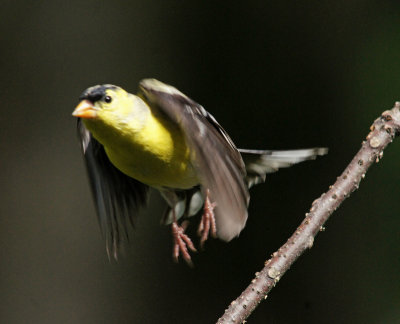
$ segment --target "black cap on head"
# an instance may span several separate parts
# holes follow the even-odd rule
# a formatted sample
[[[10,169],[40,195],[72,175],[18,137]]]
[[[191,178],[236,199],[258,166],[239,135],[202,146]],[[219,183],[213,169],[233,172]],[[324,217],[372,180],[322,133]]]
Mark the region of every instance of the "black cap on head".
[[[93,103],[100,100],[105,97],[106,91],[108,89],[116,89],[117,87],[113,85],[107,84],[103,85],[98,85],[91,87],[87,89],[80,95],[79,100],[80,101],[84,100],[88,100]]]

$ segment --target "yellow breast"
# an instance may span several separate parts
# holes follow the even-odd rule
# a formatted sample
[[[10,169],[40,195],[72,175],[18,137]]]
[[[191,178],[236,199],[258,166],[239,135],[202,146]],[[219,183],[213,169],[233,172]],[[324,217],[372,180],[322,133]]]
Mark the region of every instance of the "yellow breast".
[[[198,180],[196,176],[190,160],[190,153],[182,133],[178,126],[169,121],[157,115],[157,112],[152,112],[148,117],[143,127],[139,132],[132,132],[128,130],[123,131],[120,140],[114,141],[112,145],[105,146],[106,152],[112,163],[120,170],[127,175],[153,187],[165,187],[185,189],[190,188],[198,184]]]

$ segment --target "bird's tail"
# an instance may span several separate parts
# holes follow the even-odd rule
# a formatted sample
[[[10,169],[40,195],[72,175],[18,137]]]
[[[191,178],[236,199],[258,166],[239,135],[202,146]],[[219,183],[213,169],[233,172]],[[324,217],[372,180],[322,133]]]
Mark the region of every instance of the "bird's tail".
[[[256,184],[265,182],[266,174],[276,172],[280,168],[288,167],[301,162],[314,159],[318,156],[326,155],[329,149],[319,147],[317,148],[290,150],[281,150],[277,151],[273,150],[260,150],[238,149],[242,157],[245,164],[247,173],[246,178],[249,188]]]

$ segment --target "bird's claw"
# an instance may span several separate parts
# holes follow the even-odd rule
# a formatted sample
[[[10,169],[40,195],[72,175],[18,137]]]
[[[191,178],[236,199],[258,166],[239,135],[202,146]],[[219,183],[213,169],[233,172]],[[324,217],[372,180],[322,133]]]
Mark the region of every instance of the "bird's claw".
[[[204,205],[204,210],[201,221],[199,225],[198,231],[198,235],[201,236],[200,241],[200,246],[203,248],[205,242],[208,238],[209,234],[214,238],[218,237],[217,236],[216,224],[214,212],[214,208],[216,207],[216,203],[215,202],[211,203],[209,196],[209,192],[207,189],[207,193]]]
[[[185,222],[180,227],[176,221],[172,223],[172,232],[174,241],[173,252],[173,258],[177,263],[179,258],[180,253],[188,265],[193,266],[193,265],[188,249],[194,252],[198,252],[197,251],[188,235],[184,233],[187,224]]]

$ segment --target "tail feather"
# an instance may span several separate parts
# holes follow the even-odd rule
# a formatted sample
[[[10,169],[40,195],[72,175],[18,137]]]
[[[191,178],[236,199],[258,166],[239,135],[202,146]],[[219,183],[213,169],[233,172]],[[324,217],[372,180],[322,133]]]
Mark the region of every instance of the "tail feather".
[[[261,150],[239,149],[242,157],[245,164],[247,173],[246,178],[249,188],[256,184],[265,182],[266,174],[275,172],[279,170],[279,168],[289,167],[295,164],[308,160],[314,159],[318,156],[326,155],[329,149],[320,147],[318,148],[292,150],[284,150],[280,151],[268,150]]]

